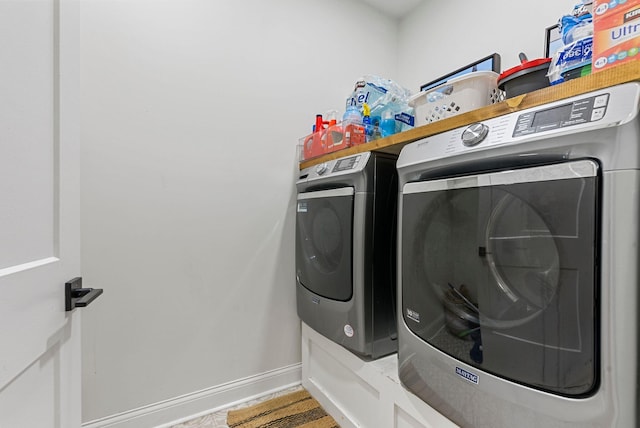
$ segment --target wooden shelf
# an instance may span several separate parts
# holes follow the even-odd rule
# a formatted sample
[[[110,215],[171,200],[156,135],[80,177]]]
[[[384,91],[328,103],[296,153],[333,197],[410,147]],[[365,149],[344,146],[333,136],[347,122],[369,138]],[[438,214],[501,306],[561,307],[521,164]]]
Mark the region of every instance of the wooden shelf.
[[[632,61],[607,70],[565,82],[561,84],[549,87],[508,99],[504,101],[452,117],[444,119],[397,134],[368,143],[359,145],[300,162],[300,170],[305,168],[331,160],[350,155],[370,151],[377,151],[398,154],[405,144],[476,122],[486,120],[511,113],[601,89],[625,83],[640,80],[640,62]]]

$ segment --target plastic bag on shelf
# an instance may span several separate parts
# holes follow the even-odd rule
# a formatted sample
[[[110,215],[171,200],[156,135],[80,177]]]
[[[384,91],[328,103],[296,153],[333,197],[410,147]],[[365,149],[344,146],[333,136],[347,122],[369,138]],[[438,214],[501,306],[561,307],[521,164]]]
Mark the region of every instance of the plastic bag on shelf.
[[[584,0],[580,3],[576,4],[570,14],[562,16],[559,21],[560,30],[564,46],[555,53],[547,75],[551,84],[556,84],[584,74],[589,72],[592,60],[593,29],[592,0]]]
[[[413,110],[408,104],[409,98],[411,94],[409,90],[403,87],[392,80],[373,75],[365,75],[356,82],[353,92],[347,97],[346,104],[346,109],[357,107],[362,113],[364,103],[369,106],[371,122],[373,126],[384,126],[384,132],[381,133],[383,137],[412,128],[414,125],[413,114]],[[393,123],[389,122],[391,117],[393,118]]]

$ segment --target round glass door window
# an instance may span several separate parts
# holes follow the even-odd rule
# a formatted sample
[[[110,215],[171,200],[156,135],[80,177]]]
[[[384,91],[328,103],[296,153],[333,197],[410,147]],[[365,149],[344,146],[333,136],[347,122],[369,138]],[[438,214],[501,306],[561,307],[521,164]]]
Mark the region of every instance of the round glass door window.
[[[306,241],[307,245],[306,253],[309,259],[320,272],[324,274],[328,274],[333,272],[339,267],[342,260],[344,241],[340,220],[335,211],[327,203],[324,206],[320,207],[314,215],[312,220],[309,237]]]
[[[557,292],[560,270],[560,257],[554,234],[549,225],[530,204],[506,192],[496,192],[501,193],[490,215],[486,228],[486,260],[498,292],[500,299],[493,299],[493,304],[482,310],[487,319],[485,324],[497,327],[513,327],[534,317],[546,308],[550,304]]]
[[[353,211],[353,194],[306,199],[298,202],[298,210],[296,220],[296,269],[299,282],[305,287],[316,294],[327,298],[345,301],[352,297],[352,233]]]
[[[597,176],[575,174],[589,160],[575,163],[538,167],[516,172],[506,178],[496,173],[483,176],[456,178],[408,187],[402,198],[402,303],[404,324],[420,338],[452,357],[496,375],[545,390],[573,396],[591,391],[596,384],[597,372],[596,346],[597,306]],[[542,175],[556,178],[552,180],[535,180]]]
[[[420,289],[413,288],[405,296],[415,293],[420,301],[433,301],[429,296],[436,296],[444,311],[445,323],[449,331],[457,337],[471,339],[471,334],[481,326],[496,328],[511,328],[525,323],[543,312],[556,296],[560,277],[560,256],[552,228],[534,207],[522,199],[502,189],[471,188],[448,191],[434,195],[423,211],[415,215],[417,233],[409,238],[412,243],[409,260],[405,265],[405,274],[409,283],[421,282],[428,287]]]

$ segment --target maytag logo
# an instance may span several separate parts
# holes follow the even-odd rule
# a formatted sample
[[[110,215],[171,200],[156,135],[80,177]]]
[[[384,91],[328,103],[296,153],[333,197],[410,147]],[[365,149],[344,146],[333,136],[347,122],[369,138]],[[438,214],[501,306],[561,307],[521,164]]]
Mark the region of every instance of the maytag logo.
[[[461,376],[462,377],[468,381],[473,383],[478,385],[479,381],[478,375],[474,374],[463,369],[459,367],[456,367],[455,370],[457,375]]]

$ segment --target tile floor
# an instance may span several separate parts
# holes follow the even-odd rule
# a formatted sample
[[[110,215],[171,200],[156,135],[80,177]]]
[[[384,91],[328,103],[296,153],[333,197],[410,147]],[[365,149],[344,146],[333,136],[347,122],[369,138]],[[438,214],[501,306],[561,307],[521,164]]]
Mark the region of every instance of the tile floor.
[[[226,421],[227,411],[250,406],[266,400],[290,393],[302,389],[302,385],[297,385],[297,386],[289,388],[251,400],[241,404],[227,408],[222,409],[213,413],[203,416],[172,426],[171,428],[228,428]]]

